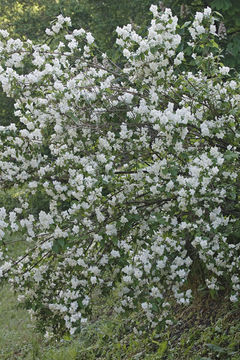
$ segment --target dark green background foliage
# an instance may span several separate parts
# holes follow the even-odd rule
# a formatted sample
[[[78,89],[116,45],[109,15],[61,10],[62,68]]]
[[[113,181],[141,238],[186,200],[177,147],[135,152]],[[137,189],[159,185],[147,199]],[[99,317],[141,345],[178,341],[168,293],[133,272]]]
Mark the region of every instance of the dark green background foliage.
[[[0,0],[0,19],[1,27],[6,29],[16,36],[25,37],[38,40],[45,37],[45,29],[60,13],[66,16],[70,16],[72,20],[72,28],[78,28],[82,27],[85,29],[92,32],[95,37],[100,48],[104,51],[110,51],[114,43],[116,36],[115,30],[117,26],[122,26],[129,23],[145,28],[151,17],[149,10],[152,3],[157,4],[158,0],[136,0],[132,1],[126,0],[67,0],[22,0],[18,1],[14,0]]]

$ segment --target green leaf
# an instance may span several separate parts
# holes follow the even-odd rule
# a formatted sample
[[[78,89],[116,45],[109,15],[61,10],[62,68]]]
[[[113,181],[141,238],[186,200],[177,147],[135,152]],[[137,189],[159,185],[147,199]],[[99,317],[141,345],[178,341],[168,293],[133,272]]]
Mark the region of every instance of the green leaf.
[[[214,344],[208,343],[210,344],[206,344],[209,348],[210,349],[215,352],[224,353],[228,352],[228,349],[220,347],[220,346]]]
[[[64,248],[65,244],[65,239],[63,238],[59,238],[61,239],[58,239],[59,246],[62,248]]]
[[[219,49],[219,45],[213,40],[211,40],[211,46],[215,48]]]
[[[65,244],[66,244],[64,239],[62,238],[58,239],[55,239],[53,243],[52,250],[56,253],[60,253],[64,248]]]
[[[58,253],[60,252],[60,248],[57,240],[54,240],[54,242],[52,248],[53,252]]]
[[[213,14],[215,15],[216,14],[219,18],[223,19],[223,15],[220,13],[216,11],[214,11]]]
[[[181,29],[183,29],[187,27],[191,24],[191,21],[188,21],[184,23],[181,27]]]
[[[154,303],[153,302],[152,307],[153,311],[157,313],[158,311],[159,313],[159,309],[158,306]]]
[[[161,342],[157,351],[157,355],[161,356],[162,357],[166,351],[168,346],[168,342],[167,340],[162,342]]]
[[[233,160],[238,159],[238,154],[235,153],[229,150],[225,152],[224,158],[227,160],[231,160],[229,161]]]

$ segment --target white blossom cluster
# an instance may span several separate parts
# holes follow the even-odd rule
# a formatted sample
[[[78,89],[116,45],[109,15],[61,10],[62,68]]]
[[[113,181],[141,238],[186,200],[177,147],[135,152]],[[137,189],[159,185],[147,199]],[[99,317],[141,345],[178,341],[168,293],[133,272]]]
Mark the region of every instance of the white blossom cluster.
[[[42,320],[47,331],[59,332],[63,330],[72,334],[80,329],[91,313],[92,295],[96,288],[104,294],[120,287],[116,311],[120,312],[131,309],[141,308],[152,326],[171,323],[170,306],[166,299],[171,293],[179,304],[189,305],[192,297],[191,273],[196,263],[200,264],[205,286],[214,292],[220,289],[224,281],[228,284],[230,301],[238,302],[240,289],[239,238],[232,235],[239,232],[239,146],[240,82],[239,75],[230,77],[228,68],[221,65],[220,58],[211,52],[212,40],[217,37],[210,9],[197,14],[189,29],[193,41],[201,42],[208,50],[193,71],[184,61],[184,50],[179,51],[181,40],[177,25],[178,20],[168,8],[161,14],[156,6],[151,6],[153,18],[146,37],[140,37],[130,25],[117,29],[119,45],[126,60],[121,69],[96,49],[92,35],[82,29],[69,33],[65,28],[71,21],[60,16],[47,34],[54,39],[53,45],[39,44],[11,39],[6,31],[0,31],[0,81],[6,94],[15,99],[15,115],[19,121],[0,128],[0,185],[20,192],[19,206],[8,213],[4,207],[0,208],[0,276],[3,280],[8,277],[20,292],[19,300],[30,304],[35,315]],[[29,243],[29,250],[15,262],[5,256],[5,236],[20,231]],[[40,193],[47,205],[31,213],[30,199]],[[26,58],[31,64],[30,70],[22,72]],[[209,76],[206,64],[210,64],[213,76]]]

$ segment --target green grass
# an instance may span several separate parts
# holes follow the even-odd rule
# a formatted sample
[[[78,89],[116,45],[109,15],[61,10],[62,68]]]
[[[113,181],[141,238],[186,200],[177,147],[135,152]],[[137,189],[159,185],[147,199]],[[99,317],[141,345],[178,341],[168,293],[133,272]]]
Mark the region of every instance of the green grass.
[[[34,350],[39,340],[40,343],[40,337],[34,331],[34,324],[31,322],[30,317],[26,310],[20,308],[17,305],[16,295],[11,291],[8,285],[0,289],[1,296],[0,299],[0,360],[11,359],[33,359]]]

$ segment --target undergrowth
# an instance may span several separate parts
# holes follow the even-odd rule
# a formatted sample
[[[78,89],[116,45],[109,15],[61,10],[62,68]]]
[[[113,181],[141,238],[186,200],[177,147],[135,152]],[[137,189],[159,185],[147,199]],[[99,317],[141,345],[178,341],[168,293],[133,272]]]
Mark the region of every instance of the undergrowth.
[[[91,323],[84,327],[81,333],[71,338],[67,337],[59,341],[45,339],[34,331],[34,325],[27,312],[17,305],[16,295],[12,293],[8,285],[1,290],[0,317],[0,360],[7,360],[92,360],[96,359],[107,360],[119,360],[138,359],[155,360],[159,359],[180,360],[212,360],[216,359],[229,360],[240,360],[240,310],[221,297],[217,301],[210,298],[203,298],[186,309],[175,304],[174,312],[178,321],[166,331],[161,333],[149,329],[142,319],[142,313],[134,313],[124,319],[112,314],[111,308],[116,300],[114,296],[105,300],[96,298],[94,315]],[[137,328],[142,330],[137,332]]]
[[[8,283],[1,289],[0,308],[0,360],[9,360],[114,360],[144,359],[149,360],[165,359],[174,360],[240,360],[240,309],[228,301],[223,292],[221,296],[213,298],[204,291],[200,291],[198,299],[190,306],[184,308],[172,302],[176,323],[164,331],[159,333],[155,330],[149,328],[143,317],[141,312],[135,312],[124,318],[116,315],[112,310],[117,300],[115,295],[104,299],[95,294],[95,303],[92,321],[83,328],[81,333],[73,337],[66,337],[60,340],[46,339],[34,330],[36,323],[30,319],[28,312],[20,307],[17,301],[17,295],[12,292]],[[24,251],[24,243],[17,238],[10,238],[10,251],[17,256]]]

